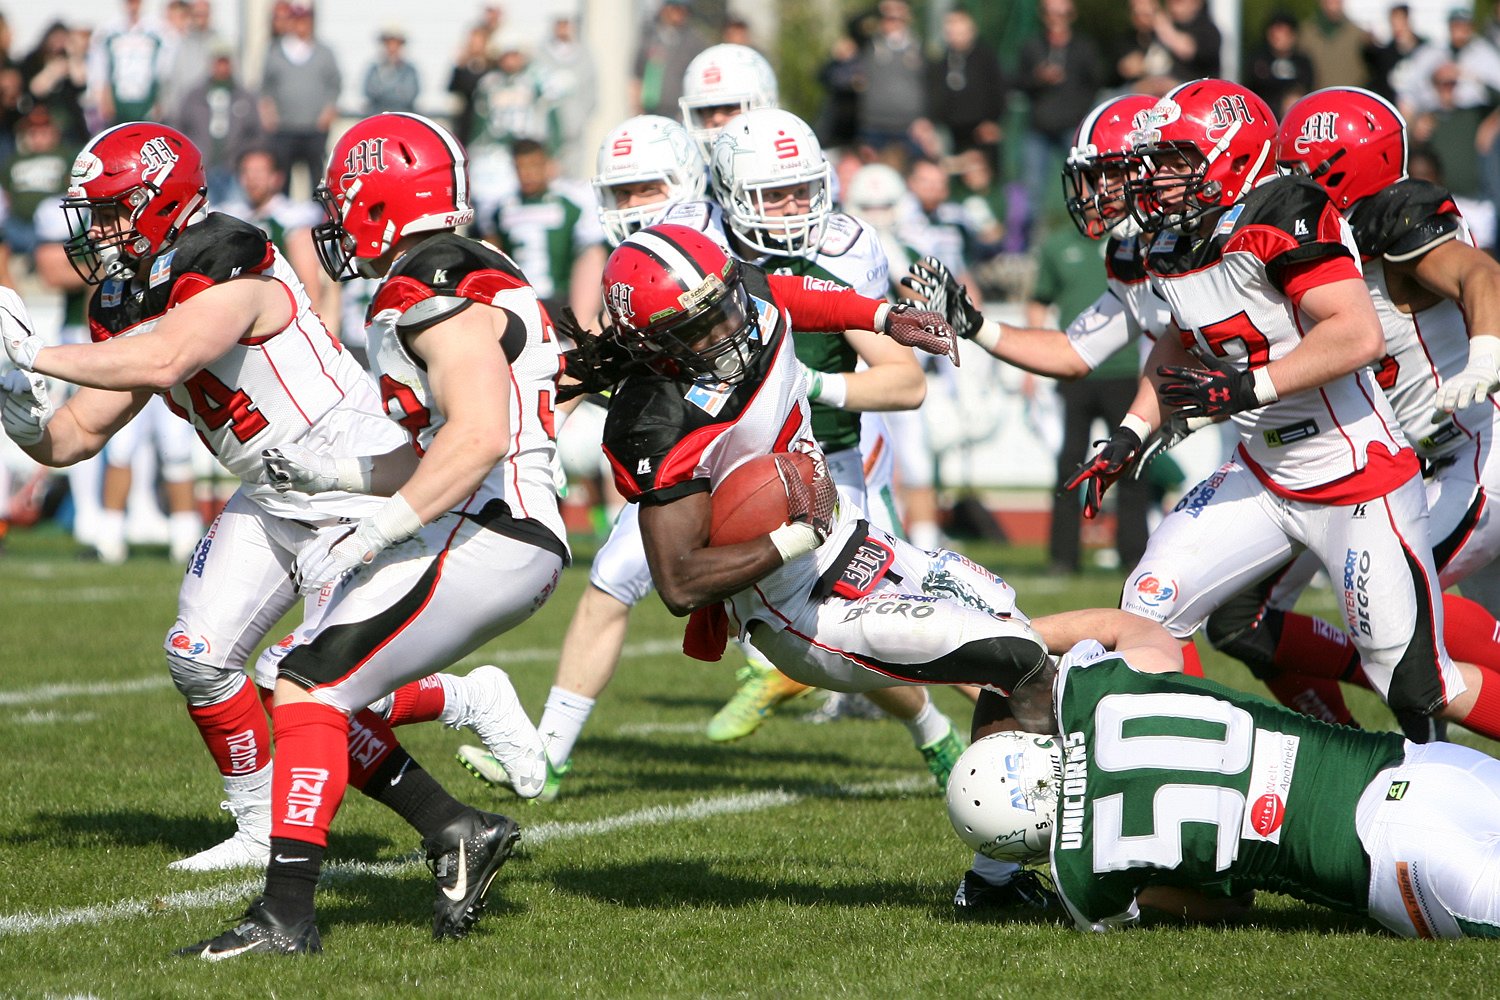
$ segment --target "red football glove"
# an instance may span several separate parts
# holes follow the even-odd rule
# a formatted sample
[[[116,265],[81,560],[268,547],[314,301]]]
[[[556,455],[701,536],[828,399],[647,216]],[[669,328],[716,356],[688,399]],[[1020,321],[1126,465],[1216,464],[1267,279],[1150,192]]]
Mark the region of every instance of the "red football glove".
[[[805,483],[791,457],[780,453],[775,456],[777,469],[786,490],[789,518],[792,523],[805,523],[817,534],[819,543],[826,540],[832,528],[833,516],[837,501],[837,490],[821,452],[812,451],[807,453],[814,463],[815,469],[811,484]]]
[[[1122,426],[1116,428],[1109,440],[1095,443],[1102,446],[1093,456],[1082,463],[1063,487],[1069,491],[1086,484],[1083,515],[1090,519],[1096,517],[1102,508],[1102,498],[1108,487],[1120,479],[1140,449],[1142,442],[1138,432]]]
[[[953,329],[943,315],[933,311],[916,309],[908,303],[900,303],[888,307],[882,331],[897,343],[923,351],[930,354],[949,357],[956,367],[959,363],[958,340]]]

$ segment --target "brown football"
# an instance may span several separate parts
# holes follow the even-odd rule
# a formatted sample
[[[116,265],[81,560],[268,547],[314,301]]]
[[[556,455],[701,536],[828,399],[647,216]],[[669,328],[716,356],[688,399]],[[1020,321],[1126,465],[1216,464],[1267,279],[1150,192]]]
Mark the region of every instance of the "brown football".
[[[709,544],[713,546],[732,545],[765,535],[788,522],[788,505],[785,487],[777,470],[776,455],[766,455],[751,460],[737,468],[713,490]],[[791,453],[781,457],[790,459],[805,483],[810,485],[814,472],[814,462],[804,453]]]

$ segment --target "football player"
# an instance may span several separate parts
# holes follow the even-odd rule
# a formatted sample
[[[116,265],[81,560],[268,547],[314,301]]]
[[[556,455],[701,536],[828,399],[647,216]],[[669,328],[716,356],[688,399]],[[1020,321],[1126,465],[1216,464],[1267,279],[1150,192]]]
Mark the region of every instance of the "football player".
[[[1357,88],[1338,87],[1312,93],[1292,106],[1280,128],[1276,156],[1281,165],[1316,180],[1349,222],[1363,263],[1364,278],[1384,331],[1386,353],[1377,364],[1376,377],[1413,448],[1428,470],[1429,534],[1442,587],[1461,584],[1466,596],[1477,597],[1485,607],[1446,594],[1444,641],[1455,658],[1487,664],[1496,660],[1494,611],[1500,610],[1500,524],[1490,507],[1500,491],[1500,467],[1491,451],[1500,416],[1489,394],[1500,382],[1500,265],[1471,243],[1462,217],[1444,188],[1407,177],[1407,125],[1395,107],[1378,95]],[[1307,641],[1308,619],[1289,613],[1307,574],[1283,567],[1247,594],[1211,614],[1206,629],[1216,646],[1247,663],[1256,672],[1326,670],[1347,673],[1359,664],[1352,641],[1342,631]]]
[[[1363,732],[1326,724],[1205,680],[1164,672],[1130,650],[1107,653],[1097,642],[1083,642],[1064,656],[1052,685],[1056,726],[1047,734],[1008,731],[977,742],[964,753],[948,791],[950,818],[963,841],[997,860],[1022,864],[1049,859],[1056,890],[1080,930],[1099,932],[1134,926],[1145,907],[1192,919],[1221,919],[1247,912],[1253,890],[1260,888],[1371,917],[1400,937],[1423,938],[1500,937],[1500,762],[1472,749],[1442,742],[1418,745],[1391,733]]]
[[[611,247],[616,246],[632,233],[652,223],[675,204],[702,199],[707,185],[707,169],[697,146],[680,123],[661,116],[643,115],[628,119],[606,135],[599,148],[593,185],[601,224]]]
[[[779,102],[778,82],[770,65],[755,49],[742,45],[726,43],[708,47],[690,62],[683,76],[683,94],[679,99],[683,124],[700,147],[704,159],[710,158],[717,135],[730,120],[741,113],[760,108],[776,108]]]
[[[1133,137],[1133,152],[1144,160],[1142,175],[1127,182],[1127,202],[1141,227],[1156,233],[1146,257],[1153,283],[1172,311],[1177,335],[1160,337],[1147,363],[1149,378],[1119,429],[1074,479],[1094,494],[1125,468],[1169,411],[1188,417],[1231,417],[1241,435],[1237,454],[1162,522],[1126,584],[1122,608],[1163,623],[1174,635],[1187,640],[1215,609],[1302,550],[1311,551],[1333,579],[1366,674],[1413,739],[1431,738],[1431,715],[1454,720],[1487,735],[1500,735],[1500,689],[1480,686],[1478,668],[1454,665],[1442,641],[1442,607],[1418,462],[1368,367],[1386,350],[1382,329],[1358,268],[1350,231],[1325,191],[1310,179],[1275,174],[1276,123],[1265,103],[1243,87],[1221,80],[1200,80],[1176,87],[1144,115]]]
[[[96,288],[87,308],[95,343],[45,347],[33,333],[21,299],[0,289],[0,335],[11,360],[25,372],[47,375],[83,386],[54,414],[40,378],[12,380],[5,386],[5,432],[42,465],[65,466],[95,454],[158,393],[243,483],[199,544],[184,575],[175,622],[164,643],[169,671],[219,771],[237,830],[228,840],[170,866],[197,871],[265,865],[270,854],[271,740],[262,698],[244,673],[248,655],[298,599],[292,569],[313,544],[346,533],[347,521],[373,514],[381,503],[353,492],[378,456],[404,461],[404,434],[385,414],[373,382],[327,333],[289,264],[259,228],[204,209],[205,174],[200,153],[180,131],[141,121],[103,131],[77,156],[64,206],[73,233],[66,250],[79,275]],[[492,670],[462,678],[439,678],[399,692],[395,723],[435,718],[474,726],[523,780],[539,765],[539,745],[503,671]],[[264,477],[263,450],[295,447],[347,455],[347,486],[316,496],[279,493]],[[386,757],[407,759],[383,718],[361,711],[355,764],[361,790],[378,799],[385,785],[376,765]],[[333,594],[311,594],[304,610],[314,616]]]
[[[374,512],[338,534],[323,536],[297,556],[296,571],[303,588],[328,594],[320,614],[298,627],[279,665],[273,714],[276,738],[272,848],[264,891],[235,928],[180,952],[217,960],[258,950],[286,954],[320,950],[313,895],[333,818],[348,775],[338,748],[347,742],[349,713],[450,662],[528,618],[552,593],[569,555],[554,486],[552,416],[560,356],[555,336],[534,292],[509,257],[454,232],[472,220],[464,153],[448,131],[419,115],[386,113],[357,122],[335,145],[319,195],[330,218],[314,234],[325,270],[336,279],[356,274],[384,279],[371,307],[370,354],[383,393],[419,457],[415,465],[378,456],[372,463],[366,491],[384,497]],[[458,804],[421,770],[407,769],[396,791],[409,805],[439,887],[434,906],[434,938],[463,937],[480,916],[487,890],[520,834],[515,821]],[[292,497],[338,488],[337,476],[313,455],[266,454],[267,468]],[[545,772],[538,754],[537,788]]]

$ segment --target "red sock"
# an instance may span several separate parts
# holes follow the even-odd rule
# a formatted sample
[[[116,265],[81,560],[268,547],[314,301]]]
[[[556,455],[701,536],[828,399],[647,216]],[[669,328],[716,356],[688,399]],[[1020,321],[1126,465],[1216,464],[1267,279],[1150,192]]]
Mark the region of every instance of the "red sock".
[[[1481,670],[1483,680],[1475,703],[1461,723],[1467,728],[1491,739],[1500,739],[1500,675],[1488,670]]]
[[[1344,725],[1356,725],[1344,699],[1338,682],[1331,679],[1286,672],[1263,681],[1280,703],[1301,713],[1326,722]]]
[[[316,702],[298,702],[276,706],[272,713],[277,746],[273,769],[272,796],[273,807],[271,836],[307,842],[326,847],[328,830],[340,804],[348,781],[349,726],[347,717],[338,710]]]
[[[370,709],[363,709],[350,720],[348,743],[349,784],[363,791],[369,779],[399,744],[388,722]]]
[[[1351,637],[1340,628],[1320,619],[1300,614],[1288,612],[1282,615],[1281,633],[1273,658],[1273,665],[1282,670],[1314,677],[1341,678],[1353,662],[1357,662],[1358,652]]]
[[[246,676],[241,687],[227,700],[211,706],[188,706],[189,712],[222,775],[251,775],[263,768],[271,761],[271,736],[265,713],[258,700],[255,687]]]
[[[1184,675],[1201,678],[1205,676],[1200,658],[1194,642],[1190,639],[1182,641],[1181,650],[1184,662]]]
[[[443,685],[435,674],[402,686],[393,693],[393,704],[388,719],[391,726],[397,726],[437,720],[445,706],[446,696]]]
[[[1444,626],[1443,633],[1444,643],[1454,661],[1473,663],[1493,669],[1500,669],[1500,643],[1497,639],[1500,624],[1482,605],[1460,596],[1444,593],[1443,598]]]
[[[272,711],[274,702],[274,689],[263,688],[256,686],[255,690],[263,709],[264,713],[269,717]]]

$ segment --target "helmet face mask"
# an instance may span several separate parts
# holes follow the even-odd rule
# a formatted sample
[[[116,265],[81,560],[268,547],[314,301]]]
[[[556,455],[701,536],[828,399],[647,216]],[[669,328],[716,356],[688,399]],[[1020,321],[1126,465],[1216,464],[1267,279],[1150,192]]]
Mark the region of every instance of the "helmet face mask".
[[[794,114],[776,109],[761,109],[737,116],[715,141],[711,172],[714,192],[725,213],[729,228],[742,243],[765,255],[815,257],[823,238],[831,208],[831,169],[812,130]],[[804,192],[789,193],[805,186]]]
[[[707,384],[740,384],[748,377],[754,358],[753,342],[759,339],[758,315],[742,284],[737,281],[713,301],[684,318],[649,330],[627,335],[625,342],[651,368],[661,374]]]
[[[946,789],[949,818],[961,840],[977,852],[995,860],[1024,864],[1045,857],[1050,849],[1052,833],[1057,820],[1063,773],[1061,748],[1056,737],[1009,730],[984,737],[967,748],[955,764]]]
[[[93,285],[112,278],[125,279],[135,275],[144,263],[168,249],[184,227],[202,210],[206,199],[206,180],[200,152],[182,133],[169,127],[146,122],[130,122],[99,133],[80,153],[73,164],[68,192],[61,203],[71,233],[63,248],[71,264],[84,282]]]
[[[706,188],[706,168],[696,146],[680,123],[660,116],[638,116],[628,120],[607,135],[598,153],[596,174],[593,180],[600,220],[611,246],[617,246],[633,233],[651,224],[673,205],[702,199]],[[647,201],[641,186],[654,182],[661,184],[661,196]],[[621,200],[632,202],[622,208]]]
[[[1065,203],[1070,216],[1081,235],[1097,240],[1111,233],[1123,237],[1135,236],[1140,230],[1129,211],[1126,184],[1140,172],[1141,162],[1131,151],[1130,135],[1155,102],[1151,97],[1133,94],[1111,99],[1093,109],[1079,126],[1062,174]]]

